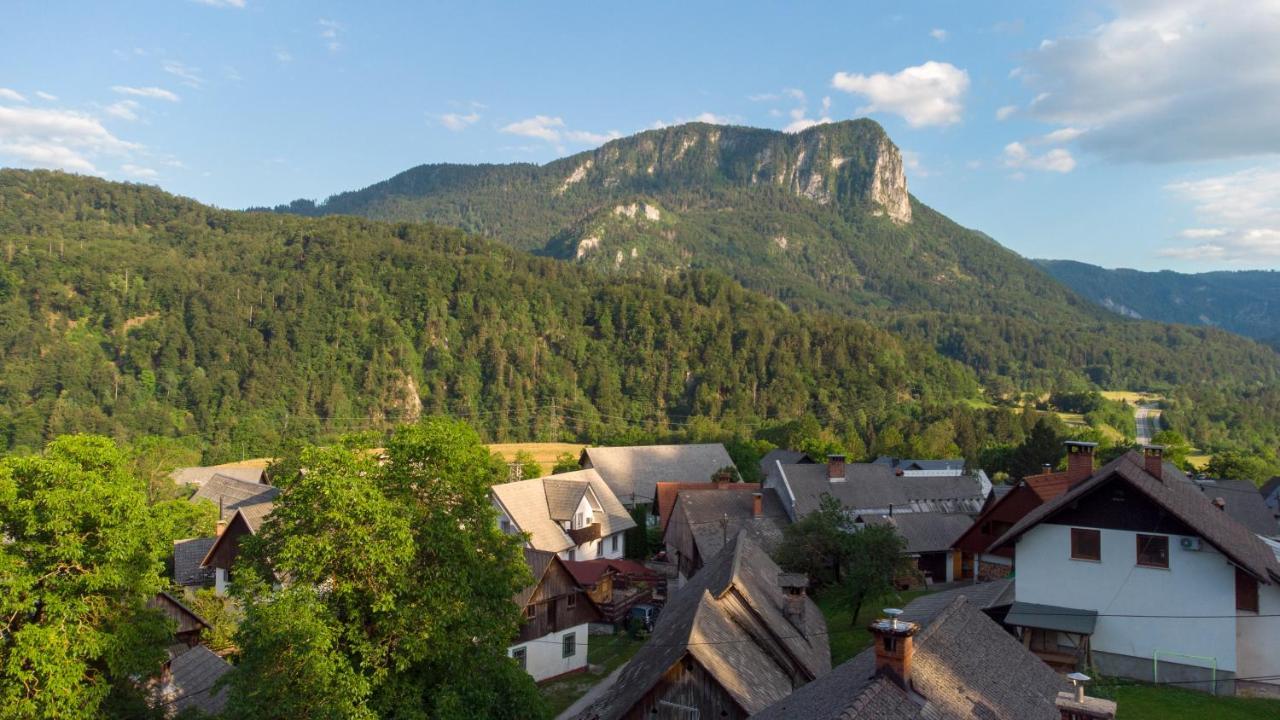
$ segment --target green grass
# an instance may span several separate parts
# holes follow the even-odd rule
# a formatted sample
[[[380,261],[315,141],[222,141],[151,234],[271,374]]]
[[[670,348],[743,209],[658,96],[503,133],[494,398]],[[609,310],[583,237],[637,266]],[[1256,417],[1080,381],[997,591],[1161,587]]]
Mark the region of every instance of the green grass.
[[[1280,700],[1236,697],[1219,697],[1183,688],[1142,684],[1126,685],[1107,690],[1099,686],[1090,688],[1090,694],[1115,700],[1118,704],[1116,720],[1198,720],[1209,718],[1216,720],[1274,720],[1280,717]]]
[[[817,594],[814,600],[823,613],[827,626],[833,667],[848,660],[873,643],[867,628],[881,613],[883,607],[903,607],[913,599],[929,593],[929,590],[916,590],[902,592],[864,604],[855,623],[850,623],[850,610],[837,588],[830,588]]]
[[[545,683],[539,687],[553,718],[568,708],[591,688],[632,657],[643,644],[642,640],[632,639],[626,632],[609,636],[591,635],[588,642],[588,655],[589,669],[585,672]]]

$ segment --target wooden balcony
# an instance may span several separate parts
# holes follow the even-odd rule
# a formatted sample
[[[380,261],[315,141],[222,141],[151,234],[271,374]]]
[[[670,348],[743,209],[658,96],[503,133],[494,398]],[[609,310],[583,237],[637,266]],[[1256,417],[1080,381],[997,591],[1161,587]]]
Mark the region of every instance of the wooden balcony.
[[[600,539],[601,535],[601,525],[598,521],[593,523],[582,528],[568,530],[567,533],[572,541],[577,545],[581,545],[587,542]]]

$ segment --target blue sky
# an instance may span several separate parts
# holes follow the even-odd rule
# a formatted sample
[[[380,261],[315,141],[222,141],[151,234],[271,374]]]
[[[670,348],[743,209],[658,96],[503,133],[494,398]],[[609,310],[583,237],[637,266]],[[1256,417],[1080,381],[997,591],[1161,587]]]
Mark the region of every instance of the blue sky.
[[[88,3],[44,1],[5,4],[0,40],[0,166],[53,167],[148,183],[227,208],[274,204],[362,187],[425,162],[543,162],[654,126],[696,119],[787,129],[822,120],[869,116],[882,123],[907,156],[909,189],[922,201],[1029,257],[1075,258],[1107,266],[1193,270],[1280,266],[1280,1],[1134,0],[1097,3],[829,3],[590,3],[466,4],[295,2],[271,0],[181,0]]]

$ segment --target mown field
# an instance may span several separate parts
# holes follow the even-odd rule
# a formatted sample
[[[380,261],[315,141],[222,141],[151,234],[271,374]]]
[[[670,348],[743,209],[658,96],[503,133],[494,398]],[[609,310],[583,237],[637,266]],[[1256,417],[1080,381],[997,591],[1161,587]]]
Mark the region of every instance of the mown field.
[[[544,473],[550,473],[558,457],[566,453],[578,457],[585,445],[572,443],[499,443],[487,445],[490,451],[499,455],[508,461],[513,461],[517,453],[528,452],[542,467]]]

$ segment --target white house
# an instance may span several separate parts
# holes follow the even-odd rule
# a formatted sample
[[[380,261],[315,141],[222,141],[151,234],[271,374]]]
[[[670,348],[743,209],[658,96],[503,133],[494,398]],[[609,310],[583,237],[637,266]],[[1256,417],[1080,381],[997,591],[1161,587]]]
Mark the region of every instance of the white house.
[[[523,611],[524,619],[515,641],[508,649],[508,654],[537,682],[585,670],[588,664],[589,625],[602,619],[598,609],[555,553],[525,548],[524,553],[526,562],[534,579],[533,583],[516,594],[514,600]]]
[[[491,491],[500,527],[504,532],[527,534],[527,546],[534,549],[556,553],[564,560],[618,559],[625,556],[625,531],[637,525],[609,487],[593,468],[534,479],[494,485]]]
[[[1256,535],[1225,511],[1222,501],[1208,497],[1172,464],[1164,463],[1159,447],[1148,447],[1144,457],[1130,451],[1019,520],[992,545],[992,549],[1014,546],[1015,600],[1005,623],[1018,628],[1026,645],[1054,666],[1092,665],[1104,673],[1148,681],[1174,681],[1221,693],[1231,693],[1252,683],[1266,683],[1273,692],[1280,688],[1280,545]],[[1093,447],[1087,443],[1071,443],[1069,461],[1092,463]]]

